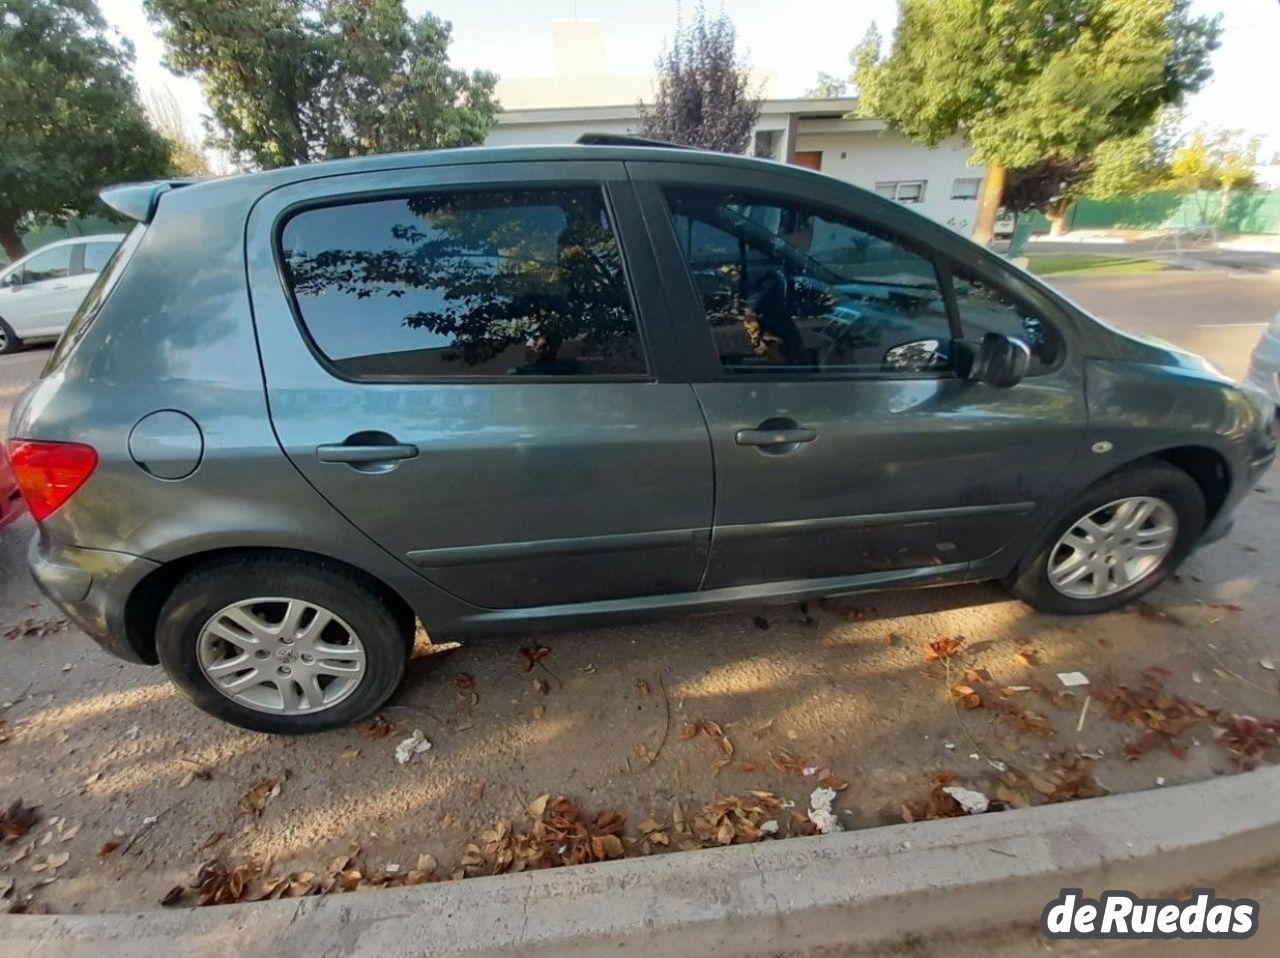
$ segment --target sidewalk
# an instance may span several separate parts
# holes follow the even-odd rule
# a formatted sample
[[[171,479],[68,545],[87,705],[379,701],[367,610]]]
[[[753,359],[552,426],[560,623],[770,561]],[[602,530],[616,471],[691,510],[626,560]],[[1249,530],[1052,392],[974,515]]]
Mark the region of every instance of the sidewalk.
[[[987,815],[700,852],[369,893],[147,914],[0,917],[0,958],[95,958],[107,952],[142,958],[264,955],[398,958],[597,955],[736,956],[874,952],[912,941],[912,955],[955,954],[954,944],[1007,927],[1033,929],[1043,906],[1063,888],[1126,889],[1143,896],[1209,886],[1280,861],[1280,768],[1271,768],[1185,786]],[[1277,917],[1263,912],[1262,929],[1249,948],[1276,947]]]

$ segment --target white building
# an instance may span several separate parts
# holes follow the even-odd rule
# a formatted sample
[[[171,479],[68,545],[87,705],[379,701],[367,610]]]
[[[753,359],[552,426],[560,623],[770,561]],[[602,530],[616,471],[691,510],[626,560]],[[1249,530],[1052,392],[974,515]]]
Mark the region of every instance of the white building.
[[[815,169],[898,200],[967,235],[975,222],[985,169],[969,165],[970,150],[957,138],[930,149],[907,141],[878,120],[847,118],[857,109],[856,97],[825,99],[765,99],[754,139],[754,154]],[[553,23],[557,75],[548,77],[500,80],[496,94],[504,108],[485,143],[493,145],[570,143],[584,132],[638,133],[640,102],[652,96],[654,77],[606,74],[603,25],[597,22]],[[759,73],[755,85],[767,96],[776,86],[775,77]]]

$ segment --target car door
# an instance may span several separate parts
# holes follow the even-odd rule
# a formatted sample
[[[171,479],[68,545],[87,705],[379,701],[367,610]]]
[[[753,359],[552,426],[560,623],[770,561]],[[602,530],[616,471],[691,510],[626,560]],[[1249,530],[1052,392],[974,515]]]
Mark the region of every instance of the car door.
[[[11,274],[0,296],[0,313],[20,338],[57,335],[78,305],[78,294],[71,282],[72,244],[56,246],[36,252],[25,261],[21,270]]]
[[[716,476],[715,527],[705,589],[787,580],[954,580],[1007,547],[1048,508],[1081,444],[1085,415],[1081,371],[1069,349],[1069,331],[1061,330],[1024,303],[998,308],[995,287],[967,286],[965,318],[952,291],[952,259],[937,245],[949,242],[960,255],[971,249],[919,217],[831,180],[796,174],[665,162],[628,164],[648,221],[699,400],[711,430]],[[958,377],[955,362],[969,320],[978,339],[983,330],[1031,329],[1041,334],[1032,376],[1012,389],[999,390]]]
[[[283,448],[305,477],[344,515],[390,552],[450,593],[478,606],[509,609],[697,590],[710,540],[712,475],[709,437],[692,387],[665,368],[673,352],[665,307],[646,236],[621,163],[465,164],[319,179],[278,190],[257,203],[249,223],[251,287],[273,422]]]

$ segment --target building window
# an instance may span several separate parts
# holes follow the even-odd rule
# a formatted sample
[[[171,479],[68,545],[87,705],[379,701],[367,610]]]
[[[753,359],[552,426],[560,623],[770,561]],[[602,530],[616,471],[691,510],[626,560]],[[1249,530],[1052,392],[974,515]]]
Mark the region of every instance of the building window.
[[[777,147],[779,130],[757,130],[754,135],[754,140],[752,154],[755,158],[777,159]]]
[[[978,200],[982,182],[981,177],[954,178],[951,194],[951,200]]]
[[[909,181],[886,181],[876,182],[875,191],[882,196],[903,204],[918,204],[924,201],[927,180],[911,180]]]

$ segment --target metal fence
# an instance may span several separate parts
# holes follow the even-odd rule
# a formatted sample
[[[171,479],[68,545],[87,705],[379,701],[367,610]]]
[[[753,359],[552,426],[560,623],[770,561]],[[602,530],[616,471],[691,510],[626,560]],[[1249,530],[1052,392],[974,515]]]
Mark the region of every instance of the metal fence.
[[[1280,234],[1280,191],[1233,191],[1225,195],[1216,191],[1154,192],[1117,200],[1081,199],[1070,208],[1066,224],[1068,229],[1188,229],[1210,225],[1226,233],[1263,233]],[[1034,213],[1029,215],[1033,232],[1047,231],[1049,224],[1042,215]]]

